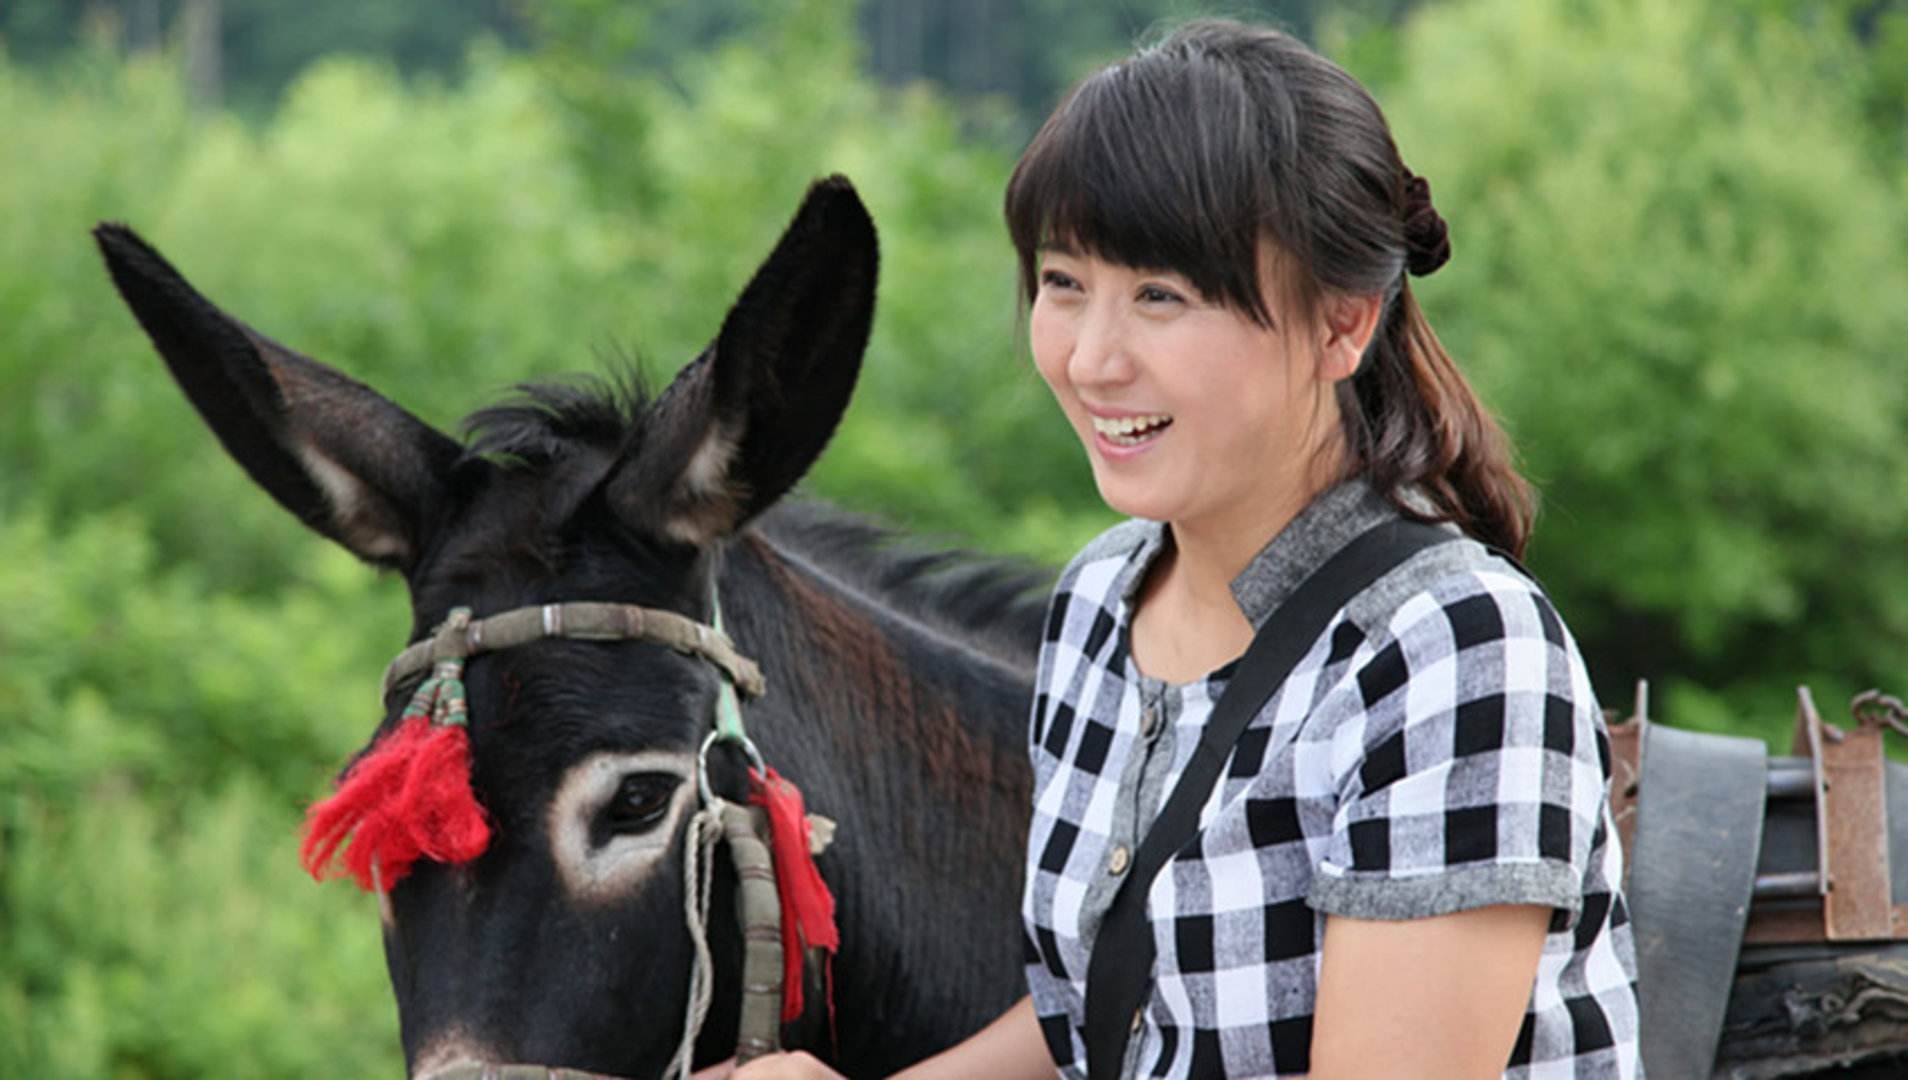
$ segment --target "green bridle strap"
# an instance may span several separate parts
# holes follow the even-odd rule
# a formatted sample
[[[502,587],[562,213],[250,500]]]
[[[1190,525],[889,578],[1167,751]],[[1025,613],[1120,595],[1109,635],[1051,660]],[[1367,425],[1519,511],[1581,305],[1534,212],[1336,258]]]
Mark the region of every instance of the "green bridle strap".
[[[430,676],[419,685],[402,712],[400,722],[423,717],[436,725],[466,726],[468,722],[468,706],[462,675],[464,656],[450,655],[437,660]],[[445,621],[433,632],[434,636],[448,632],[461,633],[469,626],[472,611],[465,606],[452,609]]]
[[[715,716],[715,732],[719,740],[747,743],[747,739],[739,697],[735,684],[726,671],[718,669],[720,674]],[[720,634],[727,637],[719,599],[712,584],[712,626]]]

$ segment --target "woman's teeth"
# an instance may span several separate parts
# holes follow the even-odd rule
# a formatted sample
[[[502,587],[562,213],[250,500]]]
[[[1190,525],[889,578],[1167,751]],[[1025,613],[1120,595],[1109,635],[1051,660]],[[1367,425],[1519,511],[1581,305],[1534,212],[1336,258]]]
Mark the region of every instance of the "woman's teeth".
[[[1172,423],[1172,418],[1164,413],[1151,415],[1124,417],[1115,419],[1092,416],[1091,421],[1095,431],[1117,445],[1128,446],[1138,445],[1157,435]]]

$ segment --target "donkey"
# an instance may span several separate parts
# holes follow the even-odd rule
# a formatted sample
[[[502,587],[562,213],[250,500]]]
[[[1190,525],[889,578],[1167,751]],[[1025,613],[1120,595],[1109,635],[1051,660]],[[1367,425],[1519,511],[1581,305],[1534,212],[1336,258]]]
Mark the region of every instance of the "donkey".
[[[840,821],[839,835],[817,862],[836,899],[842,941],[834,965],[834,1031],[811,1010],[787,1032],[850,1075],[884,1074],[952,1044],[1020,996],[1023,951],[1016,912],[1029,783],[1023,731],[1041,615],[1033,577],[1009,565],[927,553],[834,510],[780,500],[820,454],[849,402],[872,317],[878,256],[874,226],[848,181],[836,176],[814,184],[786,232],[730,310],[712,344],[654,399],[635,386],[525,386],[522,399],[475,413],[465,446],[359,383],[273,341],[216,308],[127,227],[105,223],[94,231],[112,279],[192,404],[248,475],[306,525],[408,583],[415,642],[460,606],[484,614],[572,600],[636,604],[711,623],[717,595],[728,633],[765,671],[768,694],[746,708],[749,731],[770,765],[804,789],[810,808]],[[684,926],[683,832],[697,798],[695,756],[719,692],[714,668],[670,649],[637,641],[542,640],[467,661],[469,785],[492,832],[486,849],[466,863],[422,862],[378,897],[406,1061],[413,1075],[516,1061],[636,1078],[660,1075],[681,1039],[693,949]],[[736,1046],[740,935],[719,874],[711,928],[714,1003],[695,1050],[698,1066],[729,1056]],[[746,781],[738,754],[712,753],[712,787],[738,801]],[[402,694],[389,698],[380,734],[395,725]]]

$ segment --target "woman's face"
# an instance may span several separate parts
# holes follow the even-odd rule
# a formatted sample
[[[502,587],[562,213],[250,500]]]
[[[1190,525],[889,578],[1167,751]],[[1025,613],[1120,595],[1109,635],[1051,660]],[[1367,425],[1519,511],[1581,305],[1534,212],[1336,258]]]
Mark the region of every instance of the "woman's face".
[[[1258,521],[1286,521],[1335,477],[1342,438],[1333,384],[1357,365],[1356,353],[1341,374],[1325,336],[1261,327],[1240,311],[1203,297],[1178,273],[1132,269],[1077,250],[1057,246],[1042,252],[1039,287],[1030,314],[1031,345],[1036,364],[1085,447],[1103,500],[1119,513],[1188,527],[1253,528]],[[1267,297],[1275,323],[1282,318],[1272,292]]]

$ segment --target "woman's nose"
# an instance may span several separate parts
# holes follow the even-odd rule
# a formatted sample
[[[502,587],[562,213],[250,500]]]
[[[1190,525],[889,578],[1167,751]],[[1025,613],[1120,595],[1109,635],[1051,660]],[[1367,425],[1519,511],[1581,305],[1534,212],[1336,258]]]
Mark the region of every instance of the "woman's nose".
[[[1134,372],[1128,337],[1124,332],[1123,320],[1119,312],[1110,305],[1096,304],[1088,307],[1079,320],[1068,364],[1068,377],[1076,385],[1104,385],[1121,383],[1131,379]]]

